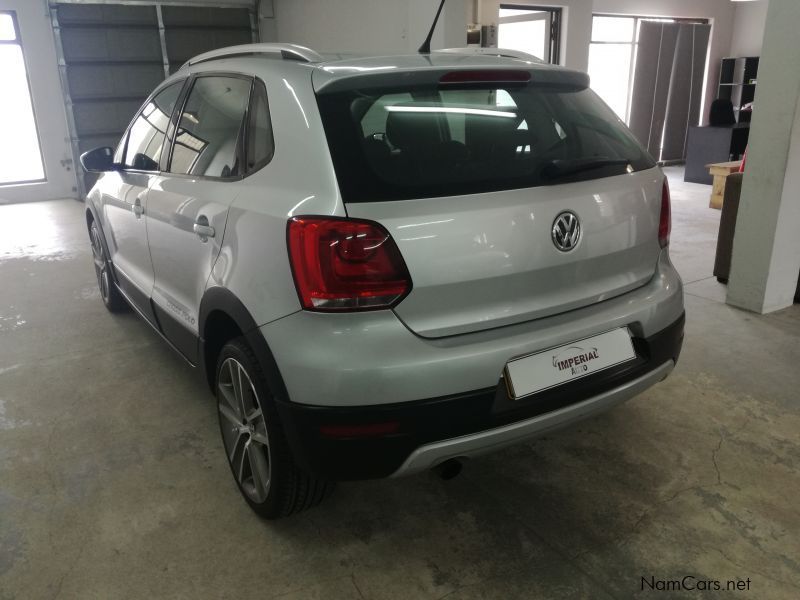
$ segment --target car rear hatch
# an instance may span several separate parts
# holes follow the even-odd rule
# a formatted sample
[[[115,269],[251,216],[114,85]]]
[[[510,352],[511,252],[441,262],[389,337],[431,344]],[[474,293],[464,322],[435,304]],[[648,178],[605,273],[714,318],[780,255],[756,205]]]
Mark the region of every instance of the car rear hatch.
[[[431,65],[391,73],[367,69],[346,71],[347,76],[321,76],[315,83],[331,154],[348,216],[379,222],[396,241],[410,273],[414,289],[394,308],[399,318],[416,334],[433,338],[472,332],[540,318],[596,303],[644,285],[654,274],[660,248],[658,237],[663,175],[617,117],[588,88],[586,75],[510,60],[441,57],[432,56]]]

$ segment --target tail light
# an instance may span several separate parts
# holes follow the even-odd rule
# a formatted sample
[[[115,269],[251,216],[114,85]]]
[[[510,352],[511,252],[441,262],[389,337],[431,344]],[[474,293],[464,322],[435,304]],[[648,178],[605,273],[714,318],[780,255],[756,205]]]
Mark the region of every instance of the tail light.
[[[671,232],[671,204],[669,187],[666,177],[663,182],[659,228],[659,243],[662,248],[668,246]]]
[[[351,219],[323,217],[294,217],[288,223],[287,235],[290,260],[295,283],[303,309],[317,311],[354,311],[392,307],[411,290],[411,280],[399,250],[388,232],[377,223]]]

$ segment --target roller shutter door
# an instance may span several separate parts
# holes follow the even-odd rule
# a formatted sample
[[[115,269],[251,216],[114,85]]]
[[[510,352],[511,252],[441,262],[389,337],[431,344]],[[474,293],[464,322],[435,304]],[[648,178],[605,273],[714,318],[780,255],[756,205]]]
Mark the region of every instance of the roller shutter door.
[[[60,2],[51,5],[51,14],[55,35],[75,163],[81,152],[100,146],[115,146],[134,114],[152,90],[170,73],[174,73],[189,58],[202,52],[226,46],[257,41],[256,23],[252,6],[225,7],[174,5],[167,4],[79,3]],[[97,177],[83,173],[81,196],[92,186]]]
[[[205,8],[178,6],[163,6],[162,10],[165,35],[167,59],[169,65],[170,73],[174,73],[186,60],[208,50],[257,41],[253,36],[252,12],[245,9],[235,9]]]

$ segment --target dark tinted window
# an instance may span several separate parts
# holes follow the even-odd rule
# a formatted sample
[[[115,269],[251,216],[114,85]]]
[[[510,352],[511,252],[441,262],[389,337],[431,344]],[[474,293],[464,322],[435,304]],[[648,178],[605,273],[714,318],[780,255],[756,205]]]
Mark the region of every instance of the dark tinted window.
[[[156,95],[144,107],[130,128],[122,164],[127,168],[150,171],[158,171],[161,154],[164,147],[165,133],[177,100],[183,85],[183,80],[167,87]],[[119,160],[119,154],[115,153],[115,160]]]
[[[339,184],[346,201],[371,201],[455,195],[546,185],[618,175],[629,171],[651,168],[655,164],[613,112],[589,89],[531,85],[526,86],[451,88],[423,88],[388,90],[361,90],[325,95],[318,98]]]
[[[272,158],[274,151],[274,142],[266,88],[262,82],[256,81],[250,107],[247,141],[247,171],[252,172],[267,164]]]
[[[196,79],[181,114],[169,170],[174,173],[216,177],[228,177],[240,174],[241,141],[243,133],[243,121],[250,95],[251,79],[217,76],[205,76]]]

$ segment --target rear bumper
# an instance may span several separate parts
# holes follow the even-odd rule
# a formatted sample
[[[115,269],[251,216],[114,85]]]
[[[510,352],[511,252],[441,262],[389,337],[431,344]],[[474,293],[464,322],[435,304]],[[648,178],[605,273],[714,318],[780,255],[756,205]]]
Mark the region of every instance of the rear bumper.
[[[676,364],[669,360],[646,374],[609,391],[575,403],[554,411],[508,425],[472,434],[423,445],[412,452],[399,468],[391,475],[395,477],[407,475],[429,469],[447,460],[455,458],[467,458],[498,450],[506,446],[537,437],[608,409],[637,395],[666,378]]]
[[[338,408],[396,404],[450,396],[494,388],[508,360],[580,340],[614,328],[628,327],[636,338],[647,339],[679,319],[684,310],[681,281],[665,250],[661,254],[654,277],[646,285],[627,293],[592,305],[553,316],[493,329],[441,338],[424,338],[411,332],[392,310],[337,314],[300,311],[261,327],[260,331],[272,351],[287,393],[286,398],[294,403]]]
[[[336,407],[307,405],[284,401],[277,402],[282,422],[296,458],[302,467],[321,477],[336,480],[366,479],[411,474],[434,466],[450,458],[473,456],[540,435],[609,408],[638,394],[667,376],[678,360],[683,340],[684,318],[682,313],[672,324],[648,337],[633,337],[638,358],[627,363],[517,401],[509,399],[502,379],[490,388],[428,400],[377,405]],[[325,434],[332,428],[339,430],[373,424],[392,425],[392,432],[366,437]]]

